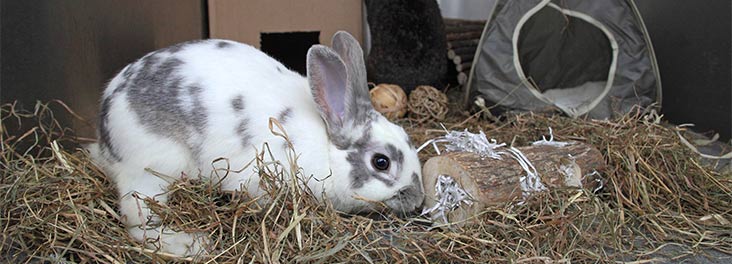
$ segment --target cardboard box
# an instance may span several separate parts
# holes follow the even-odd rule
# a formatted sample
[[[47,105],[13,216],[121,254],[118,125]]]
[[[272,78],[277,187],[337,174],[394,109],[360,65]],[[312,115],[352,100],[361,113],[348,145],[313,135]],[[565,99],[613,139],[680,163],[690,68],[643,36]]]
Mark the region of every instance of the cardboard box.
[[[208,4],[210,37],[229,39],[249,44],[261,49],[261,41],[260,37],[262,33],[309,32],[315,31],[320,32],[319,38],[321,44],[330,45],[330,40],[333,34],[339,30],[346,30],[362,43],[363,35],[362,0],[357,0],[219,0],[209,0]]]

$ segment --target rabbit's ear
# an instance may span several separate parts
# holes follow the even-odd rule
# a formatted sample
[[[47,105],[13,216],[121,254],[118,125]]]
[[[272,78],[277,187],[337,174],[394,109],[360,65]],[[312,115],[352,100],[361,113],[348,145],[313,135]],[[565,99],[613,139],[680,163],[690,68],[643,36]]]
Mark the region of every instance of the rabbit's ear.
[[[339,31],[332,37],[332,47],[339,55],[344,62],[347,70],[349,87],[349,92],[347,93],[348,99],[347,103],[349,106],[346,110],[348,119],[356,123],[361,123],[366,121],[365,119],[373,109],[368,91],[367,80],[367,75],[364,60],[363,52],[357,40],[346,31]]]
[[[357,40],[346,31],[339,31],[332,37],[332,47],[340,56],[345,63],[348,71],[348,77],[353,87],[365,86],[367,82],[366,75],[366,70],[364,62],[363,52]],[[360,92],[367,93],[367,88],[363,91],[357,91]]]
[[[320,45],[315,45],[308,51],[307,60],[307,72],[308,78],[314,98],[328,126],[329,133],[339,132],[347,123],[352,127],[367,123],[370,113],[374,111],[371,102],[366,81],[366,72],[363,57],[363,53],[357,41],[350,34],[340,31],[333,36],[333,49]]]
[[[343,121],[346,114],[346,95],[348,88],[347,70],[345,64],[335,52],[329,48],[321,45],[315,45],[309,49],[307,56],[307,76],[312,93],[321,115],[328,125],[328,130],[339,128],[343,126]]]

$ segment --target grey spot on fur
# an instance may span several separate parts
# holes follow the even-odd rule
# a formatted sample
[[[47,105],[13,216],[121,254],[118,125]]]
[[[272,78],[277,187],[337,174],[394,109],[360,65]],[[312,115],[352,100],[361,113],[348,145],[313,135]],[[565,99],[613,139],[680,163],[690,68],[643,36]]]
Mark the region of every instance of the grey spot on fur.
[[[240,121],[236,128],[236,131],[237,135],[242,135],[246,133],[247,129],[248,120],[244,119]]]
[[[411,176],[412,180],[412,184],[415,186],[418,186],[419,189],[423,191],[423,186],[421,181],[417,172],[413,172]]]
[[[143,126],[152,132],[175,140],[185,144],[193,151],[200,145],[200,137],[193,137],[194,134],[204,134],[207,122],[207,111],[202,102],[203,88],[198,84],[185,82],[185,78],[178,71],[184,65],[183,61],[169,54],[157,52],[146,56],[137,62],[139,69],[134,76],[127,81],[127,98],[132,109],[139,119]],[[170,52],[171,48],[164,50]]]
[[[356,189],[362,188],[369,179],[374,178],[381,181],[386,185],[390,187],[394,185],[395,181],[391,179],[383,177],[380,173],[374,172],[369,168],[363,157],[364,152],[357,151],[349,152],[346,159],[352,166],[351,170],[350,175],[352,182],[351,186]]]
[[[117,162],[122,161],[121,157],[117,152],[111,141],[110,132],[108,128],[108,119],[109,111],[111,103],[111,98],[107,96],[102,102],[100,113],[99,131],[100,141],[100,147],[102,151],[109,154],[110,158]]]
[[[396,161],[397,166],[398,165],[403,164],[404,160],[404,153],[393,145],[391,144],[387,144],[386,147],[387,153],[388,151],[387,156],[391,158],[392,161]]]
[[[371,126],[368,126],[364,132],[361,138],[352,143],[351,148],[359,149],[360,150],[364,150],[367,146],[371,140]]]
[[[127,80],[132,77],[133,73],[134,73],[134,69],[133,64],[130,64],[124,69],[123,74],[124,79]]]
[[[112,93],[113,94],[109,96],[109,98],[113,97],[117,94],[125,90],[130,83],[129,80],[129,78],[125,78],[124,80],[115,87]]]
[[[176,53],[183,49],[187,44],[187,43],[183,42],[185,43],[179,43],[175,45],[173,45],[165,49],[165,51],[172,53]]]
[[[337,149],[341,150],[345,150],[348,149],[351,144],[351,139],[342,134],[338,133],[329,133],[329,138],[331,142],[335,145]]]
[[[216,46],[219,48],[226,48],[232,45],[231,44],[231,43],[224,41],[220,41],[218,42],[217,42]]]
[[[204,134],[205,130],[208,119],[206,114],[206,110],[201,99],[203,90],[198,84],[194,84],[188,87],[189,95],[193,100],[193,105],[191,110],[187,117],[187,119],[192,121],[194,127],[199,134]]]
[[[354,100],[349,104],[349,108],[351,112],[351,119],[355,122],[361,124],[371,122],[377,118],[380,114],[374,110],[368,94],[367,92],[364,100],[362,95],[354,95]],[[359,96],[362,99],[358,99]]]
[[[352,188],[361,188],[370,177],[371,173],[364,163],[361,157],[361,153],[355,151],[348,153],[347,160],[352,166],[350,174],[351,180],[352,180],[351,185]]]
[[[366,145],[370,139],[370,128],[363,135],[360,139],[356,141],[358,144],[354,146],[353,150],[350,151],[347,156],[347,160],[352,166],[350,174],[351,179],[353,188],[361,188],[369,179],[371,175],[371,171],[364,162],[362,155],[364,155],[364,150]],[[347,146],[341,150],[350,147],[350,141]],[[337,145],[336,145],[339,149],[341,148]]]
[[[290,150],[289,145],[286,140],[285,142],[283,139],[282,145],[282,149],[286,151],[287,151],[289,148]],[[295,145],[295,141],[294,140],[290,138],[290,142],[293,146]]]
[[[116,148],[111,141],[110,131],[108,127],[109,119],[109,113],[111,105],[111,100],[120,93],[125,91],[132,83],[131,79],[137,71],[141,62],[138,61],[137,63],[133,63],[124,68],[121,73],[122,81],[115,87],[111,95],[103,98],[99,116],[99,126],[98,128],[100,149],[104,155],[112,161],[123,161]]]
[[[413,143],[408,135],[405,136],[407,145],[411,148],[409,149],[415,149],[415,147]]]
[[[288,107],[286,108],[278,114],[277,119],[281,124],[283,124],[287,122],[287,121],[290,117],[292,113],[292,111],[291,107]]]
[[[350,175],[352,181],[351,186],[354,188],[361,188],[369,179],[374,178],[381,181],[386,185],[391,187],[397,182],[393,179],[387,178],[378,173],[371,170],[366,160],[363,156],[366,151],[365,150],[371,138],[370,129],[368,129],[361,138],[351,144],[350,145],[350,150],[346,158],[352,167]]]
[[[340,150],[357,149],[362,148],[369,142],[371,135],[370,136],[371,127],[371,123],[367,122],[365,126],[359,129],[365,131],[361,138],[355,140],[344,135],[339,133],[329,133],[330,141]]]
[[[279,66],[277,67],[276,68],[279,73],[283,73],[283,71]]]
[[[242,95],[238,95],[238,96],[231,100],[232,108],[237,112],[241,112],[244,108],[243,96]]]
[[[180,51],[186,47],[190,45],[205,42],[210,40],[197,39],[199,40],[192,40],[184,42],[179,43],[168,47],[159,51],[164,52],[169,52],[172,54],[176,53]]]
[[[103,152],[110,156],[110,159],[122,160],[112,143],[108,126],[111,100],[120,93],[126,93],[126,98],[133,112],[148,131],[177,141],[187,145],[195,156],[200,151],[202,142],[195,134],[204,134],[208,120],[207,111],[202,101],[203,89],[199,84],[186,82],[185,77],[179,74],[179,70],[185,63],[174,55],[185,48],[208,40],[194,40],[177,44],[148,54],[142,58],[124,68],[120,74],[121,82],[108,97],[103,99],[100,114],[100,123],[99,127],[100,145]]]
[[[248,126],[249,120],[247,119],[242,119],[236,127],[236,133],[239,137],[240,138],[242,147],[248,147],[251,143],[252,136],[251,135],[248,131]]]

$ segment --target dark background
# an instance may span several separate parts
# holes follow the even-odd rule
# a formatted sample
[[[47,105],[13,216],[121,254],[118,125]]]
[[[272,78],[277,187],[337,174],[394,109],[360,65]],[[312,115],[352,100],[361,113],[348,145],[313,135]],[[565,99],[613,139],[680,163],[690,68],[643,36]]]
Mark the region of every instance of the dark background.
[[[61,99],[93,123],[98,106],[98,99],[105,84],[119,69],[150,51],[182,41],[207,37],[206,0],[97,0],[93,1],[77,0],[54,1],[50,0],[2,0],[0,4],[0,99],[3,103],[18,100],[25,106],[31,107],[36,100]],[[687,1],[683,0],[639,0],[635,2],[640,10],[652,40],[660,70],[663,88],[663,115],[673,123],[694,123],[699,132],[716,131],[725,140],[729,140],[732,132],[732,0]],[[70,121],[82,135],[93,136],[93,128],[78,121]]]
[[[729,141],[732,131],[732,1],[725,0],[686,1],[682,0],[638,0],[636,3],[642,15],[651,38],[659,65],[662,82],[663,95],[662,112],[671,123],[694,123],[698,132],[717,131],[723,141]]]
[[[199,39],[207,35],[205,1],[201,0],[53,0],[0,0],[0,100],[4,103],[18,100],[22,107],[31,110],[37,100],[61,99],[83,117],[94,123],[100,96],[104,86],[124,66],[151,51],[190,39]],[[92,126],[58,113],[57,118],[74,127],[82,136],[93,137],[95,133]]]

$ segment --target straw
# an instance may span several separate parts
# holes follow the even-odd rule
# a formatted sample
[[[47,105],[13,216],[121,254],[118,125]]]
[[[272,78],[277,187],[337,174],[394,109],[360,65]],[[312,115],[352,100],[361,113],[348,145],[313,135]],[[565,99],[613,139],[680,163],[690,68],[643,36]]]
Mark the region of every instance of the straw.
[[[155,251],[129,238],[117,212],[117,197],[114,185],[90,160],[71,130],[60,125],[55,116],[71,115],[61,102],[38,103],[30,112],[19,109],[13,104],[4,104],[0,109],[2,128],[0,135],[0,226],[3,230],[0,251],[3,262],[14,263],[42,261],[68,263],[156,263],[179,262],[232,263],[324,263],[343,262],[366,263],[484,263],[488,262],[547,263],[679,260],[690,254],[703,254],[711,249],[732,254],[732,175],[719,173],[700,163],[699,156],[683,144],[677,134],[684,130],[648,119],[638,113],[607,121],[569,119],[561,116],[522,114],[508,116],[497,122],[453,114],[442,124],[449,130],[484,131],[487,136],[514,146],[528,145],[547,134],[547,127],[553,128],[553,137],[559,141],[577,140],[592,144],[601,150],[611,169],[599,172],[608,182],[598,193],[574,189],[561,189],[536,193],[519,205],[515,203],[490,207],[475,217],[475,223],[462,226],[433,226],[426,217],[403,218],[384,212],[367,215],[347,215],[335,211],[329,203],[321,203],[309,192],[299,187],[296,155],[273,166],[265,144],[249,169],[260,168],[266,183],[268,204],[261,204],[245,193],[227,193],[220,190],[217,183],[190,175],[170,186],[169,203],[164,205],[149,201],[149,205],[172,229],[206,233],[214,243],[209,255],[183,258]],[[445,134],[439,125],[418,125],[402,119],[402,124],[417,144]],[[423,161],[436,154],[426,147],[419,155]],[[273,122],[271,130],[286,138],[288,133]]]

